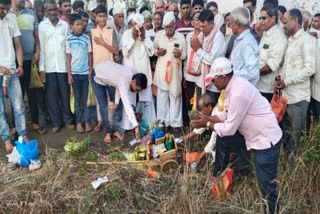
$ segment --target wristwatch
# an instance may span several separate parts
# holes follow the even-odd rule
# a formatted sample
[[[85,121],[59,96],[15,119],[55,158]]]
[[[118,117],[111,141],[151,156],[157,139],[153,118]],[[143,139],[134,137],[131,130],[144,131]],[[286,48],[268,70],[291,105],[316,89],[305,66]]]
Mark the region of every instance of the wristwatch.
[[[206,129],[209,130],[210,130],[210,128],[211,122],[209,120],[206,125]]]

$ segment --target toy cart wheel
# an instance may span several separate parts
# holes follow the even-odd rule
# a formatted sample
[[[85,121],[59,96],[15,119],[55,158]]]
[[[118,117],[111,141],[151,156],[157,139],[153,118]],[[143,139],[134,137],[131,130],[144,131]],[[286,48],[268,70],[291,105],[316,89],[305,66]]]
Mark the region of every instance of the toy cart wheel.
[[[178,163],[176,160],[168,160],[164,162],[161,166],[161,171],[165,173],[173,174],[175,170],[176,169],[177,169],[179,164]]]

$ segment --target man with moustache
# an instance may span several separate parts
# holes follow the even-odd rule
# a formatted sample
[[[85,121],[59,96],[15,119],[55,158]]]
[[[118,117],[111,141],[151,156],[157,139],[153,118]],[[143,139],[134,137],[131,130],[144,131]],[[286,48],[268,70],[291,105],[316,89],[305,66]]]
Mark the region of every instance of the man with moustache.
[[[59,18],[64,21],[68,23],[69,25],[69,21],[68,16],[70,13],[71,15],[72,9],[71,1],[69,0],[59,0],[60,9],[61,14]]]
[[[66,38],[70,33],[68,24],[60,19],[59,20],[57,7],[53,0],[46,0],[45,7],[47,15],[47,19],[41,22],[39,26],[39,39],[41,48],[39,66],[40,76],[46,87],[46,94],[48,110],[53,126],[52,131],[53,133],[57,133],[61,128],[64,123],[69,129],[74,129],[73,120],[70,109],[70,88],[68,84],[68,80],[66,64]]]
[[[225,90],[224,97],[225,95],[224,110],[215,114],[214,116],[205,116],[200,114],[200,119],[191,121],[191,125],[196,128],[205,127],[209,130],[215,131],[217,135],[221,137],[234,135],[237,130],[244,136],[247,149],[253,152],[256,176],[260,190],[262,194],[265,213],[276,213],[278,208],[277,203],[278,194],[276,189],[277,185],[276,181],[279,156],[280,152],[282,132],[279,126],[275,116],[268,102],[251,83],[245,79],[234,74],[231,62],[226,58],[222,57],[216,59],[212,65],[213,68],[205,79],[207,83],[211,82],[220,90]],[[219,152],[217,147],[217,153]]]
[[[299,9],[291,9],[285,13],[283,21],[284,31],[288,37],[288,46],[284,57],[284,61],[281,76],[275,83],[276,88],[282,89],[282,94],[288,101],[285,115],[282,122],[284,134],[284,145],[286,156],[290,163],[294,162],[296,153],[300,142],[300,138],[305,127],[306,117],[311,95],[311,77],[315,72],[315,42],[311,35],[304,31],[303,26],[303,20],[302,15]]]
[[[163,22],[164,30],[158,32],[155,37],[154,44],[155,53],[158,57],[154,79],[154,84],[158,87],[157,100],[157,116],[159,120],[164,121],[167,127],[171,125],[175,132],[179,131],[181,126],[183,125],[182,120],[182,89],[181,85],[182,79],[182,62],[186,57],[186,42],[183,34],[176,31],[176,24],[173,12],[167,12],[164,17]]]

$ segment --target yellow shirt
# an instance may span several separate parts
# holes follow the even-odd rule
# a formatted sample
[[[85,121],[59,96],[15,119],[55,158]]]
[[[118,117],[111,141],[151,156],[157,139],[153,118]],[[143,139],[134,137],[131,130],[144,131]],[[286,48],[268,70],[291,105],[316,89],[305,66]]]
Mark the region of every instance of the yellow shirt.
[[[94,39],[95,37],[99,37],[102,35],[103,40],[108,44],[111,45],[113,45],[113,29],[107,28],[107,26],[106,26],[102,28],[97,27],[92,29],[91,30],[92,39],[93,57],[93,66],[94,68],[96,64],[101,63],[108,60],[110,61],[114,61],[113,58],[113,54],[108,50],[104,47],[95,43]]]

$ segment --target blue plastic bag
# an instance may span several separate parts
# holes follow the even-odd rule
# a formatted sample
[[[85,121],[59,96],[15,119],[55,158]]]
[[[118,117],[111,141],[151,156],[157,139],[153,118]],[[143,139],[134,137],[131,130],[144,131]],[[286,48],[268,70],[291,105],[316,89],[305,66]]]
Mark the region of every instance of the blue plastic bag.
[[[163,137],[164,137],[164,134],[162,130],[158,129],[152,128],[153,136],[153,144],[154,144],[156,139]]]
[[[27,167],[30,165],[31,161],[31,160],[35,160],[39,159],[38,141],[37,140],[33,140],[28,143],[22,142],[23,143],[19,143],[17,140],[15,143],[18,151],[20,155],[20,165],[23,167]]]

